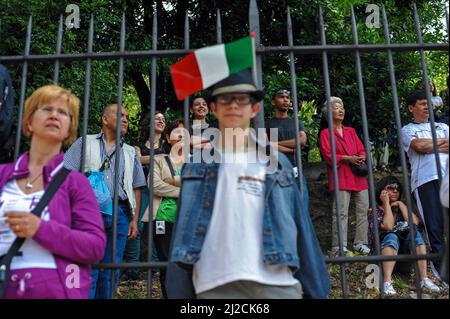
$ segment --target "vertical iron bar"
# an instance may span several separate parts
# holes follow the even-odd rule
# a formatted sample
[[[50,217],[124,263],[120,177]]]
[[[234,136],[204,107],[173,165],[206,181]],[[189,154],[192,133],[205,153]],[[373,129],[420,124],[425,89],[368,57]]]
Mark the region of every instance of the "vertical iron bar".
[[[368,173],[369,189],[369,201],[372,212],[372,219],[375,226],[374,231],[375,238],[379,238],[379,231],[377,226],[377,218],[376,214],[377,210],[375,195],[374,176],[373,177],[371,149],[367,118],[365,97],[360,54],[359,50],[355,50],[355,55],[356,69],[359,93],[359,97],[363,130],[364,144],[366,151],[366,159],[369,169]],[[351,12],[352,32],[355,46],[359,46],[359,40],[355,15],[353,5],[351,7]],[[379,240],[375,241],[377,255],[380,255],[380,249]],[[383,285],[381,285],[381,275],[380,277],[380,295],[383,296]],[[378,266],[382,273],[381,263],[378,261]]]
[[[21,89],[19,107],[18,121],[16,133],[16,137],[14,153],[14,160],[16,160],[19,154],[20,148],[22,120],[24,108],[25,95],[26,91],[27,78],[28,68],[28,62],[26,59],[23,64],[22,74]],[[31,37],[32,27],[32,16],[30,16],[28,22],[24,55],[26,57],[28,57],[30,52]]]
[[[392,94],[393,106],[395,115],[395,119],[397,128],[398,142],[399,152],[401,161],[403,177],[403,186],[405,190],[408,212],[409,219],[411,220],[411,213],[413,210],[412,199],[411,201],[410,182],[408,176],[408,171],[406,157],[403,147],[402,127],[401,120],[400,109],[398,101],[398,94],[396,82],[394,62],[393,61],[392,50],[388,48],[387,52],[389,71]],[[389,45],[390,43],[389,27],[385,8],[383,5],[382,9],[383,17],[384,33],[386,44]],[[418,288],[419,284],[416,275],[415,277],[415,282],[416,288],[418,292],[418,298],[421,298],[421,292]],[[411,252],[413,255],[415,252],[415,248]],[[417,275],[417,268],[414,269]],[[413,231],[415,230],[411,228]]]
[[[339,184],[337,168],[336,149],[334,135],[334,128],[332,116],[331,94],[327,52],[324,48],[322,52],[323,69],[324,77],[324,84],[326,93],[327,105],[327,113],[332,159],[333,178],[335,187],[334,191],[336,211],[336,218],[339,243],[339,255],[343,257],[343,240],[342,227],[340,217],[339,188]],[[345,270],[345,262],[339,262],[340,266],[340,272],[342,295],[343,299],[347,299],[348,295]],[[325,27],[323,17],[323,10],[320,5],[319,10],[321,45],[326,46]]]
[[[63,16],[61,13],[60,17],[58,31],[57,39],[57,43],[56,54],[60,55],[62,46],[63,24]],[[54,84],[58,84],[59,80],[59,76],[60,64],[59,58],[55,60],[54,71],[54,81],[53,79]]]
[[[149,136],[150,144],[150,154],[148,180],[149,193],[148,220],[149,220],[148,227],[148,246],[147,259],[150,263],[152,257],[153,247],[153,203],[154,181],[154,144],[155,130],[156,96],[157,58],[152,56],[151,73],[151,84],[150,117],[150,132]],[[152,26],[152,50],[157,50],[157,12],[155,8]],[[147,299],[152,299],[152,268],[147,273]]]
[[[431,99],[431,95],[429,89],[429,83],[426,63],[425,60],[424,51],[421,47],[419,51],[420,52],[421,62],[423,74],[423,77],[428,104],[429,114],[432,136],[434,151],[439,182],[440,186],[442,179],[442,175],[441,166],[439,158],[439,153],[437,145],[437,137],[435,129],[435,122],[433,108]],[[422,36],[420,24],[417,8],[415,3],[413,3],[414,14],[415,26],[416,28],[417,42],[419,45],[423,45],[423,41]]]
[[[86,148],[86,138],[88,127],[89,103],[90,95],[91,77],[92,59],[87,57],[86,65],[85,84],[84,88],[83,109],[83,123],[82,140],[81,159],[81,163],[80,168],[82,172],[86,171],[84,166],[85,164]],[[94,24],[94,18],[91,13],[89,28],[88,43],[88,52],[90,55],[93,51],[93,46]]]
[[[425,60],[424,49],[421,47],[419,51],[420,53],[423,76],[424,83],[428,106],[429,113],[429,117],[433,143],[436,166],[438,177],[438,184],[441,185],[443,176],[442,166],[441,165],[439,152],[437,144],[437,138],[435,121],[432,102],[431,98],[431,94],[429,88],[429,82],[426,62]],[[417,38],[417,43],[422,46],[423,44],[422,33],[420,23],[420,19],[415,1],[413,4],[415,25]],[[448,217],[447,210],[439,203],[443,217],[443,222],[444,226],[448,225]],[[414,229],[412,229],[412,233],[414,233]],[[437,271],[441,271],[438,268]],[[411,227],[412,222],[410,222]],[[448,229],[445,230],[448,232]],[[432,252],[439,253],[434,251]],[[444,251],[440,252],[443,253]],[[448,243],[448,237],[447,240]]]
[[[296,155],[298,174],[298,181],[299,187],[301,194],[303,200],[303,195],[304,189],[302,181],[303,175],[302,161],[301,146],[299,132],[298,106],[297,91],[296,77],[295,64],[295,57],[292,49],[289,53],[290,74],[291,78],[291,88],[293,104],[293,112],[295,132],[296,152],[295,157]],[[291,49],[293,46],[293,32],[291,16],[290,12],[290,8],[288,6],[287,11],[287,26],[288,44]]]
[[[124,59],[122,56],[119,60],[119,68],[118,91],[116,134],[116,145],[115,143],[116,150],[115,154],[114,181],[113,208],[113,231],[112,254],[112,263],[116,264],[117,248],[117,232],[118,210],[119,175],[119,166],[122,150],[120,140],[121,142],[121,123],[123,88]],[[122,15],[120,35],[120,53],[125,52],[125,14],[123,11]],[[112,269],[111,274],[111,299],[114,299],[115,295],[115,269]]]
[[[187,10],[185,14],[184,35],[184,49],[188,50],[190,45],[189,30],[189,21],[188,12]],[[189,97],[186,97],[184,101],[184,118],[184,123],[185,129],[189,132],[190,127],[189,118]],[[187,153],[185,156],[189,156]]]
[[[448,11],[447,11],[448,9],[446,5],[444,5],[444,13],[446,25],[447,33],[448,36],[449,34],[449,20]]]
[[[222,32],[221,15],[220,10],[221,9],[217,8],[216,19],[216,32],[217,44],[221,44],[222,42]]]
[[[255,36],[254,40],[255,42],[255,48],[261,46],[260,34],[260,30],[259,15],[256,0],[250,0],[249,11],[249,20],[250,32],[254,32]],[[256,59],[255,64],[252,68],[256,68],[256,77],[255,84],[258,89],[262,89],[263,85],[262,76],[262,58],[260,53],[256,53]],[[264,100],[260,101],[261,108],[257,115],[255,116],[254,120],[254,124],[256,131],[260,128],[265,128],[264,117]]]

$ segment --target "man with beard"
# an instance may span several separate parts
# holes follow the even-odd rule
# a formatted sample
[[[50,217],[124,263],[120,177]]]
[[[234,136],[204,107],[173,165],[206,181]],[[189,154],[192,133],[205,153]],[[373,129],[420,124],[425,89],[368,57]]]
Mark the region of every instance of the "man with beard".
[[[267,134],[270,141],[272,141],[276,138],[270,134],[270,129],[275,127],[278,131],[278,141],[277,145],[273,145],[281,152],[285,154],[293,166],[295,171],[298,165],[296,158],[295,123],[295,119],[288,117],[288,110],[291,108],[292,104],[289,91],[284,89],[278,89],[272,96],[271,103],[275,109],[275,117],[267,121],[266,126]],[[307,137],[303,123],[299,120],[299,131],[300,143],[303,148],[307,142]]]

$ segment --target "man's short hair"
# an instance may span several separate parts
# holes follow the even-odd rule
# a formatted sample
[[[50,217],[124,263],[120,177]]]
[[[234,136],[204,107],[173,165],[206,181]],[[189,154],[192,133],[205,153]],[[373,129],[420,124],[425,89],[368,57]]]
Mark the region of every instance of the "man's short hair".
[[[406,100],[407,104],[408,107],[409,105],[414,106],[418,100],[422,100],[427,99],[426,93],[422,90],[415,90],[409,94]]]
[[[274,100],[275,99],[277,95],[283,94],[287,94],[290,98],[291,94],[291,92],[289,90],[280,88],[280,89],[277,90],[273,92],[272,96],[272,100]]]
[[[116,103],[111,103],[109,104],[108,104],[103,108],[102,113],[102,117],[106,115],[108,114],[106,113],[109,113],[111,108],[116,105],[118,104]]]

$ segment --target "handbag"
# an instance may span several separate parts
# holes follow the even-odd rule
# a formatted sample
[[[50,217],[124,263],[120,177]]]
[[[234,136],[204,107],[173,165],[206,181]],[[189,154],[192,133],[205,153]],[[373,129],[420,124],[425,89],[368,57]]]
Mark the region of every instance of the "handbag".
[[[95,196],[101,212],[103,214],[112,216],[113,212],[113,205],[111,193],[108,188],[104,180],[104,174],[105,169],[109,168],[111,164],[111,157],[115,154],[115,149],[112,154],[106,157],[104,161],[98,171],[90,170],[88,174],[86,174],[93,190]]]
[[[349,163],[350,168],[351,170],[355,175],[363,177],[368,175],[368,166],[366,162],[365,162],[361,165],[360,166],[352,163]],[[350,155],[346,152],[346,150],[339,138],[338,136],[337,139],[341,145],[346,155]]]
[[[103,178],[104,176],[104,171],[93,171],[91,170],[89,174],[88,179],[94,192],[96,199],[100,209],[101,213],[108,215],[112,215],[113,211],[113,205],[112,201],[111,194]]]
[[[0,299],[2,299],[6,290],[7,285],[10,271],[10,266],[13,258],[18,255],[19,250],[27,238],[21,238],[17,237],[11,246],[6,254],[0,257]],[[64,167],[63,167],[56,177],[52,181],[39,202],[35,208],[30,212],[39,217],[40,217],[44,209],[48,204],[55,194],[59,187],[64,181],[67,176],[70,172],[70,170]]]

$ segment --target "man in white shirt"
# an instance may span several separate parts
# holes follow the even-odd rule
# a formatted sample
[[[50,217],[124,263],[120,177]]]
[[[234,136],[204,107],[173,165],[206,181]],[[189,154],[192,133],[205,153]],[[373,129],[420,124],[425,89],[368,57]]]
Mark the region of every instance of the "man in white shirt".
[[[408,154],[411,167],[411,191],[413,192],[420,214],[425,225],[427,236],[429,240],[432,253],[441,253],[445,250],[443,213],[439,196],[439,185],[438,174],[432,136],[431,125],[429,121],[429,109],[427,99],[425,93],[421,91],[414,91],[408,96],[407,100],[408,110],[413,114],[413,122],[407,125],[402,128],[403,148]],[[443,123],[435,123],[435,129],[437,137],[437,144],[442,176],[445,176],[445,166],[448,158],[449,146],[449,126]],[[438,278],[439,260],[433,260],[431,264],[433,272]]]

